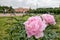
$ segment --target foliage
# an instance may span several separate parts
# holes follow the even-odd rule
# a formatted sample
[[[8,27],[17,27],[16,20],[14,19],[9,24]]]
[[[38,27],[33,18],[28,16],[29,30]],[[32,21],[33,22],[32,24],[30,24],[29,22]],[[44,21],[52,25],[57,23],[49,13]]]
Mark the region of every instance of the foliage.
[[[0,34],[0,38],[1,40],[60,40],[60,27],[58,25],[60,24],[60,16],[59,15],[54,15],[57,23],[55,26],[54,25],[50,25],[46,28],[46,30],[44,31],[44,33],[45,34],[43,38],[35,39],[34,37],[31,37],[31,38],[27,38],[27,36],[25,31],[25,28],[24,28],[23,22],[25,22],[29,16],[30,17],[30,16],[35,16],[31,14],[27,14],[19,17],[8,17],[8,18],[4,18],[7,19],[9,21],[3,22],[3,20],[0,19],[1,22],[3,22],[5,24],[5,26],[7,26],[7,27],[2,26],[3,28],[5,28],[5,29],[0,29],[2,33],[2,30],[4,30],[4,32],[7,32],[5,33],[6,34],[1,36],[1,34]],[[10,25],[10,27],[6,25]],[[3,17],[2,19],[4,19]],[[2,36],[4,36],[3,38]],[[1,25],[0,25],[1,26]],[[1,27],[0,27],[1,28]],[[7,28],[8,27],[8,28]],[[2,37],[2,38],[1,37]]]
[[[30,13],[48,13],[48,12],[56,14],[60,14],[60,8],[38,8],[36,9],[31,9],[27,12]]]
[[[10,6],[11,7],[5,6],[0,6],[0,13],[3,13],[5,9],[7,11],[4,13],[10,13],[14,12],[14,9]]]

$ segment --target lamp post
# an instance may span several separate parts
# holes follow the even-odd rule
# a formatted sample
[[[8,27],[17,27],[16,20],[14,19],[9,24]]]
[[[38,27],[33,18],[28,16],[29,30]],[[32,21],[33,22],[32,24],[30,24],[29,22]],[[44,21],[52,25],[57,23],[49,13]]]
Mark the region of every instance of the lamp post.
[[[60,5],[59,3],[59,7],[60,9]]]
[[[4,8],[3,11],[4,15],[5,14],[7,10]]]

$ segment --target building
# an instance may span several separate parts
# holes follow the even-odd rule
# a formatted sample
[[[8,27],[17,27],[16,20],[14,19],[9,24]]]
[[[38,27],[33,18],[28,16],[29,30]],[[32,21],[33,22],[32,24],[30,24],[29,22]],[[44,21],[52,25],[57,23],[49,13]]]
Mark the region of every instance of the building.
[[[15,10],[14,8],[15,12],[20,13],[25,13],[30,9],[24,8],[16,8]]]

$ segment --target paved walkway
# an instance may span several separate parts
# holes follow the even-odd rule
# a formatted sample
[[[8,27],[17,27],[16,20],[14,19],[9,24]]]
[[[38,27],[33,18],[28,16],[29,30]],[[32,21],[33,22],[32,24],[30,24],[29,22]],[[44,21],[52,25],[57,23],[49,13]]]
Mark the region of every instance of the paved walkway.
[[[16,14],[9,13],[11,14],[7,13],[7,14],[0,13],[0,17],[7,16],[22,16],[26,14],[27,13],[14,13]]]

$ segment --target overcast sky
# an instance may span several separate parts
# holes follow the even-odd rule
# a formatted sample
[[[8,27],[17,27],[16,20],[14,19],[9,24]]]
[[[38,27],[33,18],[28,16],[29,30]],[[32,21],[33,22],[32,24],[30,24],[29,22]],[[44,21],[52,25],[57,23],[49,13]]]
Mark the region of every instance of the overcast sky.
[[[29,8],[33,8],[46,7],[59,7],[60,1],[60,0],[0,0],[0,5],[7,6],[12,6],[14,8],[22,7]]]

